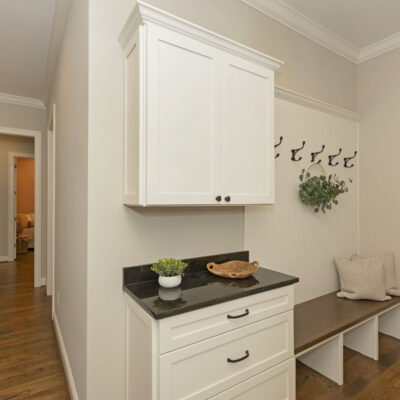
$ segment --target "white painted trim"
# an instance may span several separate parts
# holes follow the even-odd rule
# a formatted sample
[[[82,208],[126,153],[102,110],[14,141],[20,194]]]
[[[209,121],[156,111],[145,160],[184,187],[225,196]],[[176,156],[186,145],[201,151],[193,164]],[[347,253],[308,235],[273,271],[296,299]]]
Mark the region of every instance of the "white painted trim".
[[[46,107],[42,100],[38,99],[19,96],[9,94],[5,93],[0,93],[0,102],[3,103],[13,104],[18,105],[36,108],[42,109],[46,109]]]
[[[235,55],[237,55],[248,60],[262,65],[274,70],[279,69],[283,64],[283,62],[251,48],[217,34],[157,8],[144,3],[140,0],[137,0],[136,5],[129,17],[120,35],[119,39],[122,47],[126,48],[129,44],[131,38],[141,24],[152,23],[163,26],[187,36],[191,37]]]
[[[35,177],[35,241],[34,264],[34,287],[41,287],[41,263],[42,259],[41,254],[41,248],[42,244],[41,235],[41,227],[42,223],[41,216],[41,173],[42,169],[41,156],[42,131],[28,130],[9,127],[0,127],[0,134],[30,137],[34,138]],[[14,223],[12,211],[14,206],[9,203],[8,210],[8,216],[9,226],[11,226],[10,222]],[[14,260],[14,252],[10,252],[10,239],[9,240],[9,256],[11,255]],[[8,237],[10,237],[10,232]],[[9,186],[10,188],[10,181]]]
[[[400,32],[395,33],[395,34],[385,38],[382,40],[365,47],[361,49],[359,54],[358,63],[361,63],[395,49],[400,47]]]
[[[275,86],[275,97],[281,99],[293,102],[300,105],[318,110],[353,121],[359,122],[363,118],[360,114],[340,107],[312,97],[296,92],[292,90],[277,86]]]
[[[284,25],[322,46],[356,64],[359,56],[360,49],[351,43],[338,36],[338,35],[324,27],[315,21],[279,0],[240,0],[244,3],[267,15]]]
[[[53,322],[60,352],[69,389],[70,395],[72,400],[79,400],[72,372],[67,353],[65,345],[63,339],[60,327],[56,313],[53,313]]]
[[[48,285],[46,285],[46,291],[48,296],[54,294],[54,274],[55,252],[54,254],[55,246],[55,139],[55,117],[56,107],[54,103],[48,126],[47,155],[47,235],[47,273]],[[54,310],[54,295],[52,301],[52,310]]]
[[[41,286],[46,286],[46,281],[47,281],[46,277],[42,277],[41,280]]]
[[[53,16],[53,21],[50,36],[49,46],[47,58],[47,63],[44,84],[42,91],[42,99],[44,104],[47,104],[50,95],[51,89],[56,71],[58,58],[62,42],[63,34],[67,19],[70,2],[70,0],[56,0]]]
[[[9,257],[7,256],[0,256],[0,262],[9,262]]]
[[[357,254],[361,254],[361,239],[360,234],[361,236],[360,222],[361,218],[360,211],[360,167],[361,163],[362,151],[360,151],[360,123],[358,123],[357,126],[357,138],[358,160],[356,168],[357,168],[357,183],[356,187],[357,193]]]

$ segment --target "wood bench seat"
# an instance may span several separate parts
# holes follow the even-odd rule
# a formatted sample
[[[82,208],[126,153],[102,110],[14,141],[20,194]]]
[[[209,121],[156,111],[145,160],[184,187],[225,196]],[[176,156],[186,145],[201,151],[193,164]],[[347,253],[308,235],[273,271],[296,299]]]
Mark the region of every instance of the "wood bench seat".
[[[394,297],[390,300],[381,302],[365,300],[350,300],[337,297],[336,292],[328,294],[297,305],[294,307],[294,338],[295,354],[300,353],[309,348],[372,317],[399,304],[400,304],[400,297]]]
[[[375,360],[379,359],[379,332],[383,332],[400,340],[400,297],[394,297],[390,300],[382,302],[363,300],[350,300],[336,297],[336,292],[328,294],[297,305],[294,309],[294,340],[295,354],[297,359],[340,385],[343,384],[343,346],[348,347],[362,354]]]

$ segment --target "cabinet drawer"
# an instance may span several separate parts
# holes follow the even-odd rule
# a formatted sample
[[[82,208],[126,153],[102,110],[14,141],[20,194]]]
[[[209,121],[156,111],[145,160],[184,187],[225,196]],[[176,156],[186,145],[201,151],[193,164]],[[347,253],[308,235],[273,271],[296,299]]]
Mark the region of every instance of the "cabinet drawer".
[[[161,354],[201,341],[246,325],[272,316],[293,309],[293,286],[285,287],[265,292],[187,313],[172,317],[160,320],[159,350]]]
[[[207,399],[288,359],[293,356],[293,310],[288,312],[257,322],[235,330],[181,349],[159,356],[160,388],[160,400],[200,400]]]
[[[295,400],[295,361],[293,358],[253,377],[211,398],[210,400]]]

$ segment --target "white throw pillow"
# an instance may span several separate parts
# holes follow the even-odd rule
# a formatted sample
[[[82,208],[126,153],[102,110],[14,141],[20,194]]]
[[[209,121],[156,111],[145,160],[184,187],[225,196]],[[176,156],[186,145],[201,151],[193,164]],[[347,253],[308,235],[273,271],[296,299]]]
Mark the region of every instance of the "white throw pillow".
[[[337,297],[344,297],[350,299],[364,299],[380,301],[388,300],[392,297],[386,295],[386,291],[384,271],[382,262],[376,259],[370,260],[361,259],[359,260],[351,260],[343,258],[335,258],[335,262],[340,278],[341,291],[337,293]]]
[[[384,272],[386,291],[387,295],[400,296],[400,287],[398,284],[396,276],[394,254],[392,253],[386,253],[384,254],[365,257],[354,255],[353,254],[351,260],[358,260],[362,259],[369,260],[377,260],[381,262],[383,266]]]

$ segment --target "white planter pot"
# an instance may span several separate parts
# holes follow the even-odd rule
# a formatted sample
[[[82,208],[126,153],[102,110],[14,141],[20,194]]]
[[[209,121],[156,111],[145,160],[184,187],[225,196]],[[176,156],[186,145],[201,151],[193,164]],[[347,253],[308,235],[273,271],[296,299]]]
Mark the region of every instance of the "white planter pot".
[[[181,275],[176,275],[178,276],[167,277],[161,276],[160,275],[158,279],[159,285],[165,288],[172,288],[176,287],[180,285],[182,280]]]
[[[165,301],[174,301],[180,298],[182,291],[181,287],[171,288],[165,289],[167,288],[160,287],[158,292],[159,298]]]

